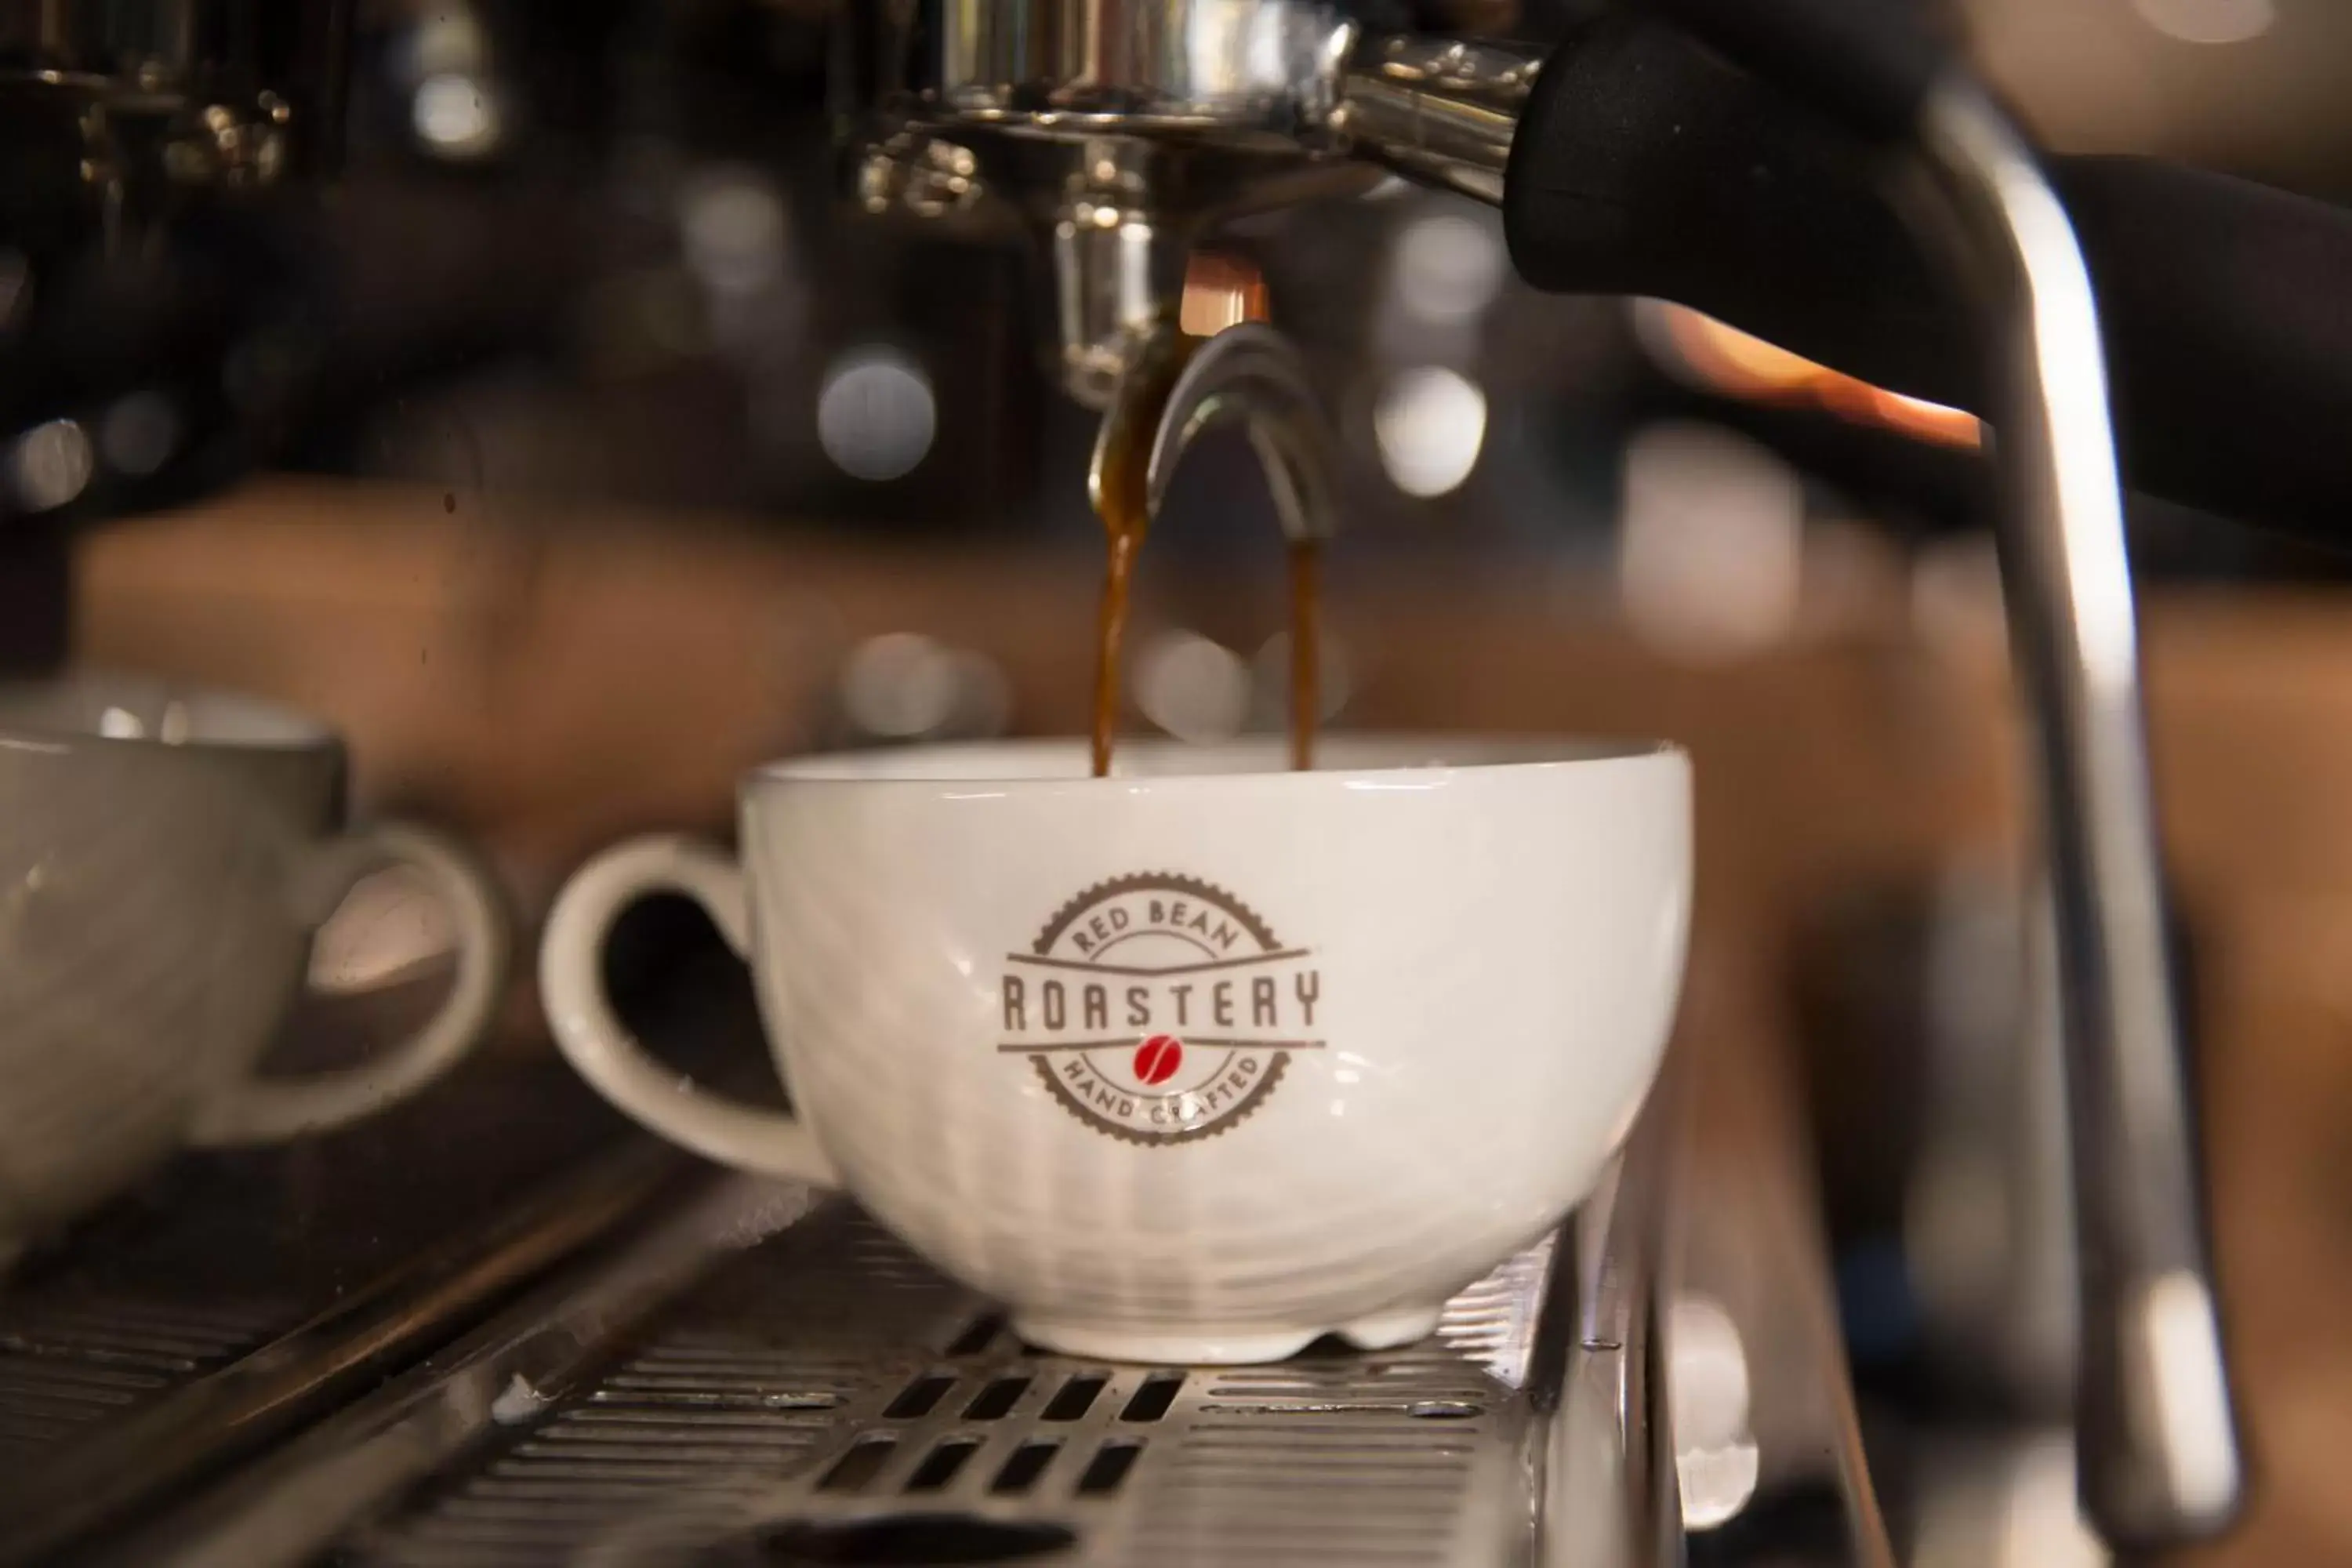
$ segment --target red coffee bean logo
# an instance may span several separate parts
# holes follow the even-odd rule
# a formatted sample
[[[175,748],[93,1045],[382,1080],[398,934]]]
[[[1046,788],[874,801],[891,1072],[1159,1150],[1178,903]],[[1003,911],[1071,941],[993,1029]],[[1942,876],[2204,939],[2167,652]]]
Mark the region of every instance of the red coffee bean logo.
[[[1169,1081],[1181,1068],[1183,1053],[1181,1044],[1176,1037],[1158,1034],[1147,1039],[1138,1047],[1133,1061],[1133,1072],[1137,1079],[1145,1086],[1156,1087]]]

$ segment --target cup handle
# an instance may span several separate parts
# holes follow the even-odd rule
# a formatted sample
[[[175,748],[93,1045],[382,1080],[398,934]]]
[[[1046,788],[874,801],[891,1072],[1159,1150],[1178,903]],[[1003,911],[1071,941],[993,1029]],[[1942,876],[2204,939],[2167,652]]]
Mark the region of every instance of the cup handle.
[[[433,1017],[414,1037],[378,1058],[342,1071],[294,1078],[250,1077],[206,1105],[189,1132],[192,1144],[215,1147],[274,1142],[341,1126],[368,1117],[422,1090],[461,1061],[487,1034],[502,996],[510,954],[510,931],[493,875],[455,840],[412,824],[386,823],[364,826],[324,846],[297,879],[297,911],[309,924],[322,924],[365,874],[392,865],[418,869],[450,910],[457,931],[457,970],[449,994]]]
[[[750,1105],[700,1088],[646,1052],[612,1010],[603,982],[602,953],[614,922],[630,906],[652,892],[676,891],[699,902],[735,952],[749,959],[749,914],[743,874],[735,860],[707,846],[678,837],[654,836],[624,844],[590,861],[562,889],[549,918],[541,949],[541,988],[555,1041],[578,1071],[613,1103],[649,1129],[709,1159],[760,1173],[837,1188],[842,1181],[805,1125],[794,1116]]]

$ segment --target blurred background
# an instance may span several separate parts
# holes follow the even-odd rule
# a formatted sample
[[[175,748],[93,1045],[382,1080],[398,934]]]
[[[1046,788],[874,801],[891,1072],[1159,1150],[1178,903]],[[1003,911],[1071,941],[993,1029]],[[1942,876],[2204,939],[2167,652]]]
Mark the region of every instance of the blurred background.
[[[861,220],[839,202],[825,85],[827,0],[367,0],[356,8],[341,178],[321,195],[183,214],[167,194],[94,219],[147,247],[144,273],[86,276],[91,232],[18,223],[0,266],[0,508],[12,659],[27,669],[66,658],[252,689],[329,716],[352,739],[362,807],[446,822],[488,847],[527,919],[588,852],[648,826],[728,832],[735,775],[788,750],[1082,728],[1101,538],[1083,483],[1096,426],[1039,362],[1035,257]],[[2072,1346],[2060,1110],[2037,1039],[2052,1005],[1977,423],[1859,384],[1664,303],[1539,297],[1513,278],[1493,212],[1391,181],[1361,196],[1274,212],[1225,232],[1314,365],[1345,447],[1344,531],[1328,556],[1327,718],[1339,727],[1596,731],[1671,736],[1695,752],[1701,783],[1701,919],[1688,1027],[1721,1058],[1780,1052],[1797,1064],[1844,1324],[1889,1509],[1918,1563],[2097,1561],[2074,1524],[2063,1420]],[[2352,1560],[2352,1495],[2332,1472],[2352,1426],[2352,559],[2151,502],[2135,507],[2159,788],[2191,976],[2214,1226],[2259,1483],[2247,1527],[2214,1563]],[[2029,121],[2060,150],[2149,153],[2352,203],[2352,9],[2335,0],[1956,0],[1945,7]],[[1284,685],[1280,535],[1245,442],[1213,436],[1190,464],[1142,558],[1125,726],[1200,741],[1279,725]],[[386,882],[346,908],[319,960],[344,979],[432,973],[446,940],[426,906]],[[1456,0],[1416,18],[1541,40],[1593,9],[1556,0]],[[635,938],[645,973],[721,973],[695,917],[654,910]],[[222,182],[267,150],[213,127]],[[507,1053],[544,1053],[520,984]],[[10,100],[24,145],[63,130]]]

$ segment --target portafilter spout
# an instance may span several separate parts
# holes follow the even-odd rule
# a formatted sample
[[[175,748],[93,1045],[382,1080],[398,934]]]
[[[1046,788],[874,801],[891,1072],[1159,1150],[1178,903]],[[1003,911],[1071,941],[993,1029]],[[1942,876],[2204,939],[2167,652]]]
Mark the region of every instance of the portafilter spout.
[[[1173,319],[1166,319],[1148,339],[1118,384],[1102,421],[1089,471],[1090,496],[1109,530],[1115,579],[1132,568],[1132,553],[1159,515],[1181,460],[1196,440],[1213,428],[1233,424],[1244,431],[1264,471],[1291,555],[1294,613],[1289,652],[1294,765],[1311,765],[1319,638],[1315,609],[1316,547],[1332,535],[1337,516],[1333,440],[1302,358],[1288,339],[1264,321],[1244,321],[1202,340],[1186,335]],[[1106,596],[1106,615],[1124,616],[1124,593]],[[1107,620],[1104,637],[1115,645],[1119,630]]]
[[[1301,356],[1289,340],[1269,324],[1249,321],[1228,327],[1192,350],[1160,410],[1143,475],[1148,509],[1156,518],[1183,456],[1202,435],[1221,426],[1239,425],[1249,438],[1265,472],[1287,541],[1294,544],[1323,542],[1333,534],[1336,511],[1331,436]],[[1099,485],[1104,442],[1097,446],[1094,479]],[[1106,436],[1123,412],[1117,405],[1105,422]]]

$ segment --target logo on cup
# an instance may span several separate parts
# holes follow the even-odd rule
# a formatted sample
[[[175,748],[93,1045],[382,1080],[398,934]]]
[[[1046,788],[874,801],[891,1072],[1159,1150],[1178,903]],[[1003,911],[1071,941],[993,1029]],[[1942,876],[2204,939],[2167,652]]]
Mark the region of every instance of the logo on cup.
[[[1265,922],[1228,892],[1200,879],[1170,873],[1145,873],[1102,882],[1071,900],[1047,923],[1029,952],[1008,954],[1001,981],[1003,1053],[1026,1055],[1043,1081],[1070,1113],[1111,1136],[1148,1145],[1179,1143],[1224,1132],[1257,1108],[1279,1083],[1292,1051],[1319,1049],[1320,977],[1309,949],[1286,947]]]

